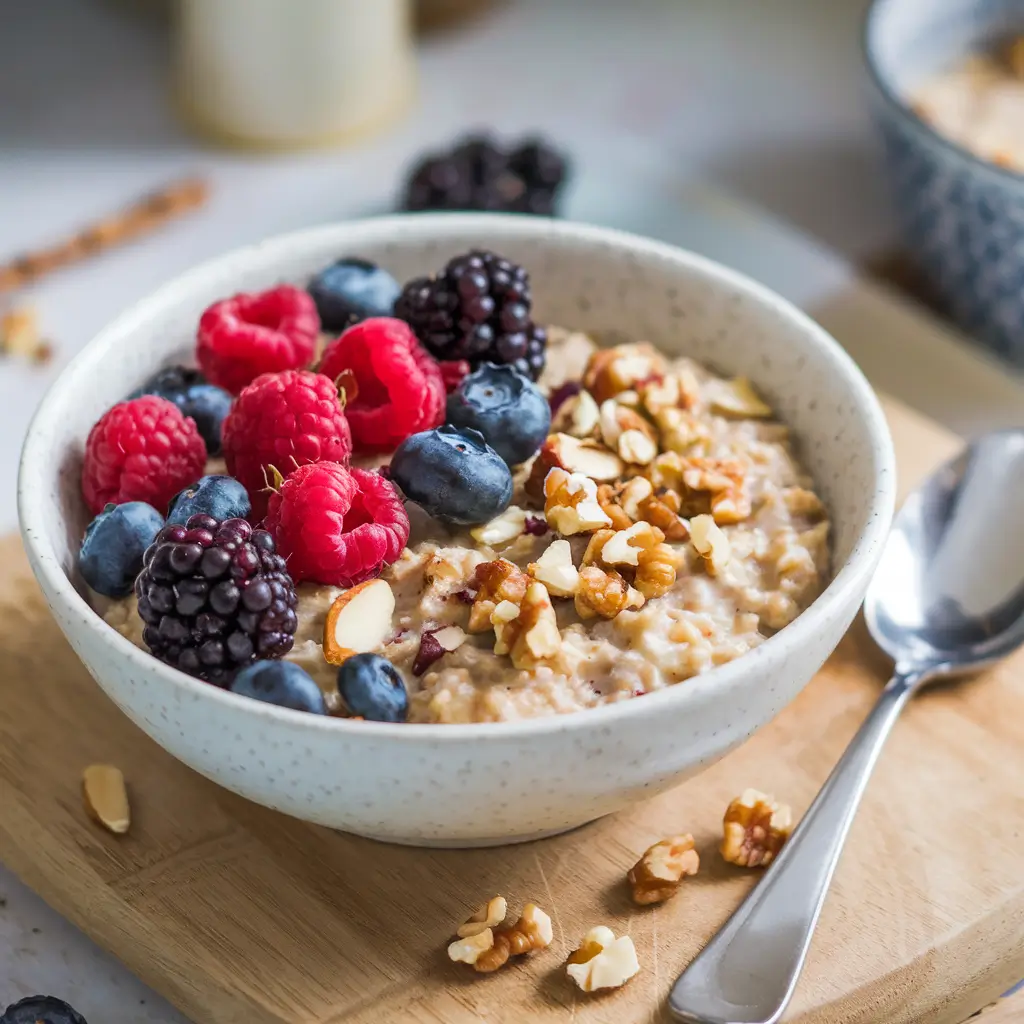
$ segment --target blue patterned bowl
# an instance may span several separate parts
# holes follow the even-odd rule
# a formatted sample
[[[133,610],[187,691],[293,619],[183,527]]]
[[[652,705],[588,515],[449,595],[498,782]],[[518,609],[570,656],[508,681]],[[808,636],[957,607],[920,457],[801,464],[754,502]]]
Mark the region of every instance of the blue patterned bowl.
[[[925,77],[1024,28],[1024,0],[874,0],[866,21],[865,52],[874,88],[874,115],[883,137],[887,170],[906,240],[927,281],[963,327],[1010,363],[1024,367],[1024,175],[989,164],[936,133],[908,108],[907,96]]]

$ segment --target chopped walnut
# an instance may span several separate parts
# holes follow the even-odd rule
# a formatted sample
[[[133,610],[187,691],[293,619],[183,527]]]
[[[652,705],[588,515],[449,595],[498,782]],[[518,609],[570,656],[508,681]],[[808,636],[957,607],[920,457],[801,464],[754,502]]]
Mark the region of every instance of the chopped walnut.
[[[655,377],[639,384],[637,388],[640,400],[643,405],[652,416],[656,416],[662,411],[671,409],[690,410],[698,406],[700,402],[700,385],[693,371],[686,367],[678,367],[659,377]]]
[[[750,499],[745,490],[745,474],[742,464],[732,459],[716,459],[696,457],[686,460],[682,474],[682,482],[689,491],[710,493],[709,511],[720,525],[737,523],[749,517],[752,510]]]
[[[447,951],[449,957],[453,962],[470,964],[475,967],[479,959],[494,947],[494,931],[488,927],[483,930],[467,937],[458,939],[449,944]]]
[[[684,540],[690,535],[686,521],[680,515],[682,504],[679,493],[660,487],[657,491],[642,499],[637,506],[637,517],[660,529],[664,533],[666,540],[674,542]],[[642,477],[635,480],[643,480],[649,487],[653,486]]]
[[[639,591],[633,587],[616,571],[603,569],[596,565],[587,565],[579,571],[579,584],[575,597],[575,608],[581,619],[591,619],[597,617],[612,619],[627,609],[638,609],[642,607],[645,599]]]
[[[506,545],[525,533],[526,525],[527,511],[513,504],[497,517],[482,525],[470,530],[470,534],[478,543],[492,547]]]
[[[584,386],[599,403],[615,396],[651,378],[663,376],[666,370],[665,358],[649,343],[631,343],[597,351],[591,356],[583,377]]]
[[[567,540],[556,540],[544,551],[537,561],[528,565],[528,573],[536,580],[544,585],[552,597],[569,597],[574,595],[579,585],[579,574],[573,563],[571,547]]]
[[[567,975],[584,992],[619,988],[639,971],[640,967],[632,939],[627,935],[616,938],[611,929],[604,926],[596,926],[586,934],[579,948],[569,957],[566,968]]]
[[[716,381],[709,390],[712,410],[718,413],[743,418],[769,418],[773,416],[773,410],[760,399],[749,380],[742,376],[728,381]]]
[[[507,911],[507,901],[499,895],[494,897],[485,904],[459,927],[456,934],[461,938],[467,938],[475,935],[489,928],[494,928],[504,921]]]
[[[616,493],[619,485],[602,484],[597,489],[597,498],[599,506],[609,519],[612,529],[616,531],[628,529],[635,521],[620,504]]]
[[[597,429],[599,421],[599,407],[589,392],[581,391],[576,395],[570,397],[561,404],[552,420],[550,433],[565,433],[580,439],[592,437]]]
[[[587,476],[555,468],[549,471],[544,481],[545,517],[552,529],[565,536],[589,532],[609,525],[611,521],[598,503],[596,482]]]
[[[786,805],[780,805],[772,797],[752,789],[748,790],[730,803],[724,815],[721,851],[723,857],[727,862],[745,867],[767,866],[775,857],[791,833],[793,828],[791,809]]]
[[[530,903],[525,906],[521,915],[514,924],[501,928],[487,927],[482,931],[468,938],[459,940],[449,945],[448,954],[453,961],[471,964],[478,973],[490,973],[502,967],[511,957],[546,948],[554,938],[550,916],[534,904]]]
[[[506,601],[518,607],[524,597],[529,581],[527,574],[512,562],[501,558],[483,563],[476,568],[471,587],[477,591],[470,613],[468,627],[470,633],[485,632],[492,627],[491,616],[498,604]]]
[[[634,577],[634,586],[647,599],[653,599],[662,596],[669,591],[676,582],[678,570],[682,561],[681,557],[664,543],[659,543],[641,550],[638,557],[638,564]]]
[[[709,575],[718,575],[725,569],[731,559],[731,545],[728,538],[710,515],[698,515],[691,519],[689,525],[692,544],[703,559]]]
[[[651,423],[633,409],[622,404],[616,399],[607,399],[600,407],[599,425],[602,439],[607,447],[616,452],[626,463],[645,465],[651,462],[658,453],[657,436]]]
[[[605,544],[613,537],[616,531],[609,529],[603,529],[595,532],[591,537],[581,561],[581,567],[585,567],[601,563],[601,553]]]
[[[625,530],[617,531],[601,549],[600,560],[611,566],[639,566],[641,552],[650,550],[664,541],[664,535],[660,530],[641,520]]]
[[[666,408],[654,413],[654,420],[660,435],[661,447],[669,452],[686,455],[707,444],[711,438],[710,430],[706,421],[686,410],[674,408]]]
[[[529,669],[541,665],[554,665],[561,655],[562,643],[555,613],[548,591],[542,583],[531,581],[514,618],[508,621],[498,621],[492,616],[496,637],[495,654],[510,654],[513,666],[519,669]]]
[[[670,898],[678,889],[684,877],[695,875],[699,867],[699,856],[695,849],[692,834],[683,834],[664,839],[652,845],[626,875],[631,886],[634,902],[641,905],[660,903]]]

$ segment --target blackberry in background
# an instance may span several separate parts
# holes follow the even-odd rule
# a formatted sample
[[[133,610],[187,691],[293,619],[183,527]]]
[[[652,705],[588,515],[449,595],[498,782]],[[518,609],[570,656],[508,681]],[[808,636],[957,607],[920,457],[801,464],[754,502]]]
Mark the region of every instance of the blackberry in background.
[[[409,211],[444,210],[450,211],[469,210],[500,212],[515,212],[552,216],[556,215],[558,194],[567,177],[568,165],[566,157],[545,140],[538,137],[525,138],[512,148],[502,147],[489,136],[482,134],[466,137],[449,150],[429,155],[413,168],[406,185],[402,209]]]
[[[438,360],[467,360],[474,368],[485,362],[509,365],[532,380],[538,378],[545,364],[547,339],[546,330],[534,323],[531,316],[531,292],[528,274],[524,268],[493,252],[472,251],[451,259],[441,273],[432,278],[416,278],[406,284],[395,305],[395,316],[408,322],[425,348]]]
[[[245,519],[220,520],[198,513],[182,524],[166,525],[146,552],[143,567],[135,583],[139,615],[145,624],[143,640],[155,657],[189,674],[224,687],[229,684],[236,671],[257,659],[280,658],[291,649],[297,624],[297,598],[293,582],[269,532],[253,529]]]

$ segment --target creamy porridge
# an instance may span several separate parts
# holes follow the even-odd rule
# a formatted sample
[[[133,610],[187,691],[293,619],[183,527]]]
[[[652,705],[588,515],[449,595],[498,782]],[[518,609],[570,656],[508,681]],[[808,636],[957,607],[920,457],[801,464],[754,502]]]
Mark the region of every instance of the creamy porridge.
[[[1013,170],[1024,171],[1024,36],[1009,45],[1003,53],[971,56],[960,64],[933,77],[918,89],[912,99],[913,108],[922,118],[944,136],[990,162]]]
[[[550,436],[537,456],[516,470],[513,504],[493,522],[471,529],[449,530],[411,505],[412,532],[403,554],[381,574],[393,593],[394,609],[382,642],[374,649],[399,668],[409,693],[408,722],[496,722],[571,712],[645,695],[737,658],[792,621],[820,594],[829,572],[829,523],[825,509],[794,453],[790,434],[744,379],[723,379],[687,358],[668,361],[644,344],[599,351],[587,336],[553,328],[549,332],[547,363],[540,385],[548,394],[566,395],[555,411]],[[337,667],[325,658],[325,624],[344,587],[298,584],[298,628],[288,660],[300,664],[319,684],[335,713],[344,714],[337,697]],[[134,596],[107,604],[105,620],[144,647]]]

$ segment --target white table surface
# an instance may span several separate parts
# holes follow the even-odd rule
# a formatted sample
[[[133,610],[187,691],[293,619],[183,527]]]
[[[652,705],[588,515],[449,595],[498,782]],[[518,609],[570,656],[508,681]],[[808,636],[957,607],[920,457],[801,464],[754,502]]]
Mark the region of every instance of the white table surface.
[[[752,273],[815,313],[854,354],[872,381],[967,435],[1024,419],[1024,395],[1018,377],[979,357],[952,334],[853,275],[848,263],[891,243],[893,230],[863,109],[857,34],[864,0],[631,0],[524,0],[466,30],[432,40],[423,50],[420,101],[403,124],[354,149],[264,158],[204,151],[178,127],[166,105],[167,40],[156,26],[120,17],[88,0],[34,0],[6,5],[0,27],[0,257],[61,237],[77,225],[183,173],[203,173],[215,187],[210,207],[136,246],[48,279],[30,295],[59,349],[56,363],[42,370],[10,362],[0,366],[0,529],[15,526],[14,485],[18,448],[32,410],[58,369],[98,328],[134,300],[197,261],[269,234],[388,207],[409,157],[469,126],[489,123],[507,131],[543,128],[573,151],[582,170],[569,214],[655,235],[690,246]],[[55,993],[75,1004],[93,1024],[170,1024],[184,1019],[0,868],[0,1005],[35,991]],[[761,216],[758,205],[801,229]],[[739,203],[722,196],[723,187],[744,198]]]

